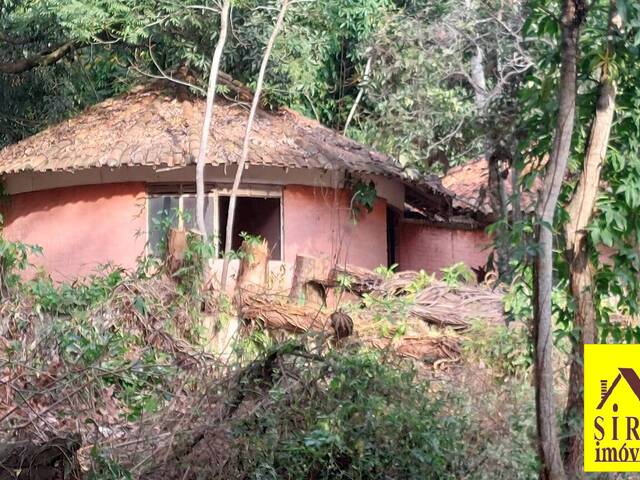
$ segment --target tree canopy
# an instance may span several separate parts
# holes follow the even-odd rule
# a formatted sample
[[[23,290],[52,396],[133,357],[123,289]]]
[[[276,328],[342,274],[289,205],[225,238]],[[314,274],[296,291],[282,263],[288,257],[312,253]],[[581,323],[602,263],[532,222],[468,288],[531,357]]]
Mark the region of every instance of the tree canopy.
[[[365,91],[348,134],[423,170],[439,171],[484,153],[488,137],[498,143],[513,144],[513,90],[530,64],[521,40],[522,4],[516,3],[469,1],[464,9],[454,2],[371,0],[323,0],[294,3],[288,15],[287,27],[276,43],[262,101],[266,107],[288,106],[341,131],[360,89]],[[148,77],[170,76],[190,83],[202,90],[219,27],[219,13],[214,3],[165,0],[34,0],[4,2],[0,24],[0,77],[3,99],[1,144],[10,143],[102,99],[118,93]],[[251,86],[255,81],[262,51],[276,10],[274,1],[245,0],[234,2],[231,17],[231,32],[223,59],[222,71]],[[371,64],[371,75],[365,78],[366,62]]]

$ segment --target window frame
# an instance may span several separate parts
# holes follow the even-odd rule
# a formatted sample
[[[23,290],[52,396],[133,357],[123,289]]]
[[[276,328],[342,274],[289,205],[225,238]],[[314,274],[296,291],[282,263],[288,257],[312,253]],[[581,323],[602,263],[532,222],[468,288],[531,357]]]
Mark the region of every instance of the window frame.
[[[180,212],[184,212],[184,198],[196,196],[194,184],[174,183],[176,184],[148,184],[146,191],[145,206],[147,214],[146,239],[146,248],[147,254],[151,253],[149,227],[151,220],[150,199],[163,196],[178,196],[178,208]],[[279,198],[280,227],[280,263],[285,259],[283,191],[282,186],[262,185],[248,185],[238,189],[237,198]],[[205,184],[205,196],[209,197],[213,203],[213,237],[219,239],[221,250],[223,250],[224,232],[220,232],[220,196],[227,197],[231,195],[232,186],[227,184]],[[178,229],[184,229],[184,215],[178,215]],[[221,252],[217,252],[216,258],[221,258]]]

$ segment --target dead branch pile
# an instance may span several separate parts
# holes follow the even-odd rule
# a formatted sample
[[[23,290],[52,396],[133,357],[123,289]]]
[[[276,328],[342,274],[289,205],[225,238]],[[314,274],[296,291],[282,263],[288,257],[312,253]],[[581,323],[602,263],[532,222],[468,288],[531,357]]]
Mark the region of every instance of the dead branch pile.
[[[267,291],[264,275],[268,249],[264,243],[260,245],[243,245],[248,260],[241,263],[236,290],[236,302],[240,316],[245,322],[271,330],[278,330],[293,333],[320,332],[341,339],[345,336],[338,331],[330,320],[337,312],[329,316],[326,306],[327,291],[348,285],[348,290],[361,297],[361,301],[350,305],[349,313],[352,324],[349,343],[357,343],[379,349],[391,350],[403,356],[430,362],[459,359],[459,339],[455,332],[463,333],[474,319],[484,319],[491,322],[499,322],[502,318],[502,294],[483,286],[460,284],[453,287],[428,276],[423,272],[402,272],[388,277],[366,269],[355,267],[330,267],[326,262],[312,257],[297,256],[291,291],[287,298]]]
[[[222,368],[217,357],[205,352],[194,343],[190,326],[194,326],[194,319],[188,316],[185,300],[176,294],[175,284],[171,279],[160,276],[148,279],[125,279],[111,290],[108,297],[86,311],[72,313],[51,311],[52,307],[42,308],[43,298],[37,299],[25,293],[0,305],[0,444],[17,446],[0,460],[8,468],[23,461],[33,466],[33,475],[23,478],[71,478],[52,475],[36,476],[60,467],[59,453],[71,461],[76,455],[85,472],[94,461],[91,454],[93,447],[107,448],[124,443],[131,446],[121,452],[123,456],[141,459],[136,452],[148,452],[150,437],[160,445],[168,441],[159,429],[160,422],[153,416],[138,419],[139,411],[153,411],[156,405],[163,404],[163,423],[172,424],[173,417],[181,418],[199,396],[197,392],[208,385],[210,377]],[[82,439],[82,447],[69,440],[68,431]],[[69,445],[69,452],[55,445],[62,442]]]
[[[412,305],[409,311],[410,316],[440,327],[448,327],[460,331],[466,330],[472,320],[480,319],[494,323],[503,322],[503,291],[492,289],[485,285],[460,284],[453,286],[431,278],[427,284],[415,291],[416,282],[423,273],[412,271],[399,272],[388,278],[365,269],[354,267],[333,268],[327,284],[336,285],[339,274],[350,278],[350,289],[359,295],[372,294],[380,296],[402,296],[413,295]]]

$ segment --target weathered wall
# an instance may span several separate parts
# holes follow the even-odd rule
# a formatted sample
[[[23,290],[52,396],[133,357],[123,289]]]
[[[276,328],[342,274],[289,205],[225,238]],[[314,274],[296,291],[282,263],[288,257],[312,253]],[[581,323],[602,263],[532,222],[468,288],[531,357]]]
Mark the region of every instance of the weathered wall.
[[[34,257],[31,263],[45,268],[57,280],[68,280],[90,273],[100,264],[109,262],[126,267],[135,267],[136,257],[143,252],[146,240],[144,233],[146,229],[145,190],[143,183],[120,183],[62,188],[12,195],[8,203],[2,207],[5,220],[3,235],[8,239],[41,246],[44,255]]]
[[[467,230],[438,228],[413,221],[401,221],[398,226],[397,242],[397,248],[396,252],[400,270],[418,270],[423,269],[428,272],[439,272],[440,269],[462,261],[470,267],[477,267],[486,264],[490,251],[487,247],[490,243],[489,237],[481,230]]]
[[[294,263],[296,254],[316,256],[348,263],[369,268],[387,264],[386,200],[378,199],[371,213],[365,213],[356,225],[350,220],[349,215],[351,195],[347,192],[328,188],[289,185],[283,188],[283,219],[285,262]]]
[[[57,281],[68,280],[91,273],[98,265],[109,262],[128,268],[134,267],[137,257],[144,251],[146,227],[145,184],[136,182],[59,188],[12,195],[8,204],[2,207],[5,223],[3,234],[7,239],[42,246],[44,253],[31,259],[34,266],[45,268]],[[319,187],[290,185],[283,188],[283,234],[285,262],[293,265],[297,253],[327,258],[370,268],[387,264],[386,201],[379,198],[372,212],[364,214],[356,225],[349,217],[351,195],[347,192]]]
[[[179,168],[161,169],[150,166],[138,166],[114,168],[106,167],[87,169],[75,172],[62,171],[50,172],[38,172],[26,171],[4,177],[3,185],[7,193],[14,194],[38,190],[97,184],[131,182],[160,183],[193,183],[193,166]],[[303,185],[313,187],[330,188],[345,183],[345,173],[340,171],[305,168],[300,169],[262,166],[252,166],[243,173],[243,185]],[[374,175],[363,175],[362,180],[374,180],[379,197],[383,198],[389,203],[402,211],[404,204],[404,185],[400,181],[386,177]],[[218,166],[206,165],[205,170],[205,182],[231,187],[235,173],[235,166]]]

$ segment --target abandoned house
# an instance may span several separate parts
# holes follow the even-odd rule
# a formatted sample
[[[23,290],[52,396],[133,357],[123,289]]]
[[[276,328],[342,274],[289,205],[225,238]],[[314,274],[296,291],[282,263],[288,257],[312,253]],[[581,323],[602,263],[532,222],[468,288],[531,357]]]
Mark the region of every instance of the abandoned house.
[[[427,218],[424,211],[407,208],[401,234],[410,244],[405,243],[403,252],[399,252],[403,268],[410,270],[421,268],[431,272],[436,272],[446,266],[459,262],[463,262],[474,269],[486,265],[493,250],[492,239],[485,229],[499,218],[495,208],[491,206],[489,187],[489,164],[483,156],[462,165],[451,168],[441,179],[441,184],[452,197],[452,214],[443,218],[438,216]],[[532,186],[519,192],[519,207],[524,215],[532,215],[537,198],[537,192],[541,186],[540,180],[535,178]],[[513,195],[513,179],[511,171],[503,185],[508,199]],[[431,252],[431,255],[415,253],[416,248]],[[511,211],[512,205],[506,206]]]
[[[32,259],[35,266],[43,268],[57,280],[69,280],[93,272],[99,264],[109,263],[132,269],[142,254],[158,251],[164,226],[195,228],[195,161],[198,151],[205,102],[170,87],[154,85],[140,88],[95,105],[80,115],[0,150],[0,173],[7,199],[1,206],[4,219],[2,234],[7,238],[42,247],[43,254]],[[485,243],[475,227],[454,233],[442,233],[464,216],[453,195],[435,178],[411,175],[389,157],[373,151],[292,111],[284,109],[274,112],[260,111],[255,121],[248,162],[238,198],[234,235],[236,248],[242,231],[268,239],[273,269],[292,264],[299,253],[369,268],[397,263],[400,269],[426,269],[432,272],[459,259],[478,266],[486,260]],[[205,171],[206,193],[205,215],[208,232],[214,239],[224,235],[230,188],[241,148],[248,112],[246,105],[217,99]],[[354,214],[356,186],[375,186],[373,203]]]

